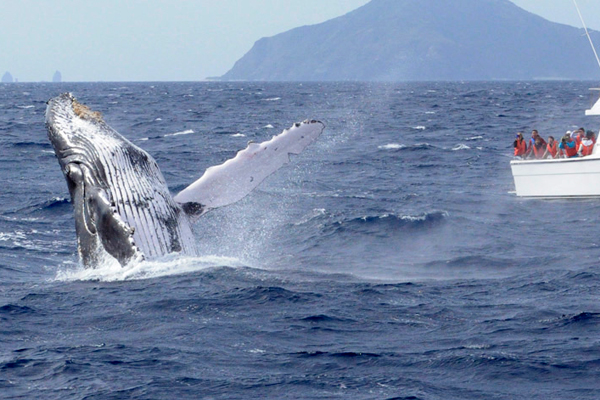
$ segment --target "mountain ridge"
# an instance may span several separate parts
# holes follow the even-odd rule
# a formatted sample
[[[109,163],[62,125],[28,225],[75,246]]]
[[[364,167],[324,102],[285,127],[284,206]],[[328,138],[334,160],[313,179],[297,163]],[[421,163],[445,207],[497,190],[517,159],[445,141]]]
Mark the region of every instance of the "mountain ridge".
[[[226,80],[294,81],[345,81],[501,80],[562,79],[600,79],[600,71],[582,29],[552,22],[522,9],[506,0],[373,0],[365,5],[344,15],[316,25],[298,27],[271,37],[259,39],[254,45],[221,79]],[[600,32],[590,31],[594,41],[600,44]]]

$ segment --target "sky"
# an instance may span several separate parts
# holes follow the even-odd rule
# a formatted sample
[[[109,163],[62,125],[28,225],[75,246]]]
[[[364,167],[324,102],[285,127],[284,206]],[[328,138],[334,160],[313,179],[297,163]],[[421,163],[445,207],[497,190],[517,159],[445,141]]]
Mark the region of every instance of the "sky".
[[[365,4],[367,0],[53,0],[0,0],[0,75],[8,71],[21,82],[50,81],[55,71],[61,71],[63,81],[198,81],[225,74],[252,46],[260,38],[274,35],[299,26],[316,24],[340,16]],[[511,0],[520,7],[555,22],[582,27],[572,0]],[[600,0],[577,0],[588,28],[600,30]]]

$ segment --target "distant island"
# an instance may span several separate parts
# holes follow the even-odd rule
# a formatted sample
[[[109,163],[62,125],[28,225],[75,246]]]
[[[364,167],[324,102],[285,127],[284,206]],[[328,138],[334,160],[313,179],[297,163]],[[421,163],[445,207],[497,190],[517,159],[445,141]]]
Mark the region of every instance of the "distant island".
[[[9,71],[5,72],[1,79],[2,84],[3,83],[19,83],[18,79],[14,78],[12,74]],[[62,75],[60,71],[55,71],[52,78],[52,82],[54,83],[58,83],[62,82]],[[46,81],[41,81],[44,82]]]
[[[13,77],[11,73],[7,71],[7,73],[6,71],[2,77],[1,82],[4,83],[13,83],[14,81]]]
[[[539,79],[600,80],[600,70],[582,29],[551,22],[518,7],[508,0],[374,0],[343,16],[316,25],[299,27],[272,37],[260,39],[220,80],[277,81],[398,81],[459,80],[534,80]],[[600,33],[592,30],[591,35],[596,44],[600,45]]]

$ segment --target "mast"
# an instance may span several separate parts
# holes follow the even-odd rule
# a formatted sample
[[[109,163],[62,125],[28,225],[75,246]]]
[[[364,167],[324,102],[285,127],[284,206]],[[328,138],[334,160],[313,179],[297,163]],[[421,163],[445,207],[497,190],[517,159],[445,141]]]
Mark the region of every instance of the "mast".
[[[584,30],[589,41],[599,67],[600,67],[600,59],[597,53],[594,45],[586,25],[581,13],[578,5],[576,0],[573,0],[574,3],[583,26]]]
[[[576,0],[573,0],[575,6],[584,29],[586,35],[588,39],[597,62],[600,68],[600,59],[594,45],[580,10]],[[600,97],[596,102],[591,109],[585,111],[585,116],[594,115],[600,115]],[[600,88],[592,88],[589,90],[600,91]]]

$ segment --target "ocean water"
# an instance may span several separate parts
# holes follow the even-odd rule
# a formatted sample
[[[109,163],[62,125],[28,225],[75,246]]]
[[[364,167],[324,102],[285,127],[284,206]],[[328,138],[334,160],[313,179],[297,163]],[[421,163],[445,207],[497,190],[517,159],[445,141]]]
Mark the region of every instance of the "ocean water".
[[[0,84],[0,399],[597,399],[600,395],[600,200],[529,200],[516,198],[509,165],[515,132],[538,129],[545,138],[581,126],[597,131],[600,120],[583,115],[590,102],[587,82],[471,83],[124,83]],[[199,257],[171,256],[123,268],[111,266],[86,271],[78,264],[72,210],[66,185],[43,126],[46,100],[65,91],[73,92],[80,101],[101,112],[111,126],[155,157],[172,191],[177,192],[199,177],[207,167],[224,162],[252,140],[261,141],[306,118],[321,120],[328,126],[319,140],[239,203],[208,213],[195,224]]]

